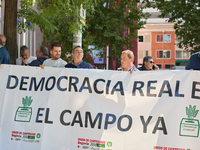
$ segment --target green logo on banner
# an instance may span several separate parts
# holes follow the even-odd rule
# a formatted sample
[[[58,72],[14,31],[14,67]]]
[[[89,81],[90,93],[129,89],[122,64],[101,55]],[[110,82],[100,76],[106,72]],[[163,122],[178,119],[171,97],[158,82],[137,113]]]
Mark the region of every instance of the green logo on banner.
[[[31,99],[31,95],[30,97],[26,96],[25,98],[22,98],[22,101],[23,107],[18,107],[17,112],[16,110],[14,121],[23,122],[30,122],[32,114],[32,108],[28,106],[32,105],[31,104],[33,100]]]
[[[108,141],[110,142],[107,142],[107,146],[110,147],[112,147],[112,142]]]
[[[179,134],[181,136],[194,137],[198,137],[199,135],[199,120],[195,119],[192,119],[196,117],[199,111],[200,110],[196,110],[196,106],[193,106],[193,108],[190,104],[188,109],[188,107],[186,107],[186,116],[187,114],[188,118],[182,118],[180,125]]]

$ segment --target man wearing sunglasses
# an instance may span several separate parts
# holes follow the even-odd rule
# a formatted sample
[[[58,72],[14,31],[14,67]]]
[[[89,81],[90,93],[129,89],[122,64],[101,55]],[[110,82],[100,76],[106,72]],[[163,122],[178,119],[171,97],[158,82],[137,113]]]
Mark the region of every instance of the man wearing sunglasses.
[[[149,56],[145,56],[143,59],[143,63],[142,67],[139,67],[138,70],[142,71],[155,70],[159,70],[159,67],[158,66],[154,64],[153,59],[153,57]]]

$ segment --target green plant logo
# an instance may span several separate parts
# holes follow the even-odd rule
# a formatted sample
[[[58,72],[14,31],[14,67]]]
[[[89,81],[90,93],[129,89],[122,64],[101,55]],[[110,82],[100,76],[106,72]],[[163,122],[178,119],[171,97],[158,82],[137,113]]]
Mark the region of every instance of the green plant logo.
[[[17,112],[16,110],[14,121],[23,122],[30,122],[32,114],[32,108],[28,106],[32,105],[31,104],[33,100],[31,99],[31,95],[30,97],[26,96],[25,98],[22,98],[22,101],[23,107],[18,107]]]
[[[190,104],[188,109],[188,107],[186,107],[186,116],[187,114],[188,118],[182,118],[180,125],[179,134],[181,136],[194,137],[198,137],[199,135],[199,120],[195,119],[194,119],[197,115],[199,111],[200,110],[196,110],[196,106],[193,106],[193,108]]]
[[[108,141],[110,142],[107,142],[107,146],[110,147],[112,147],[112,142]]]

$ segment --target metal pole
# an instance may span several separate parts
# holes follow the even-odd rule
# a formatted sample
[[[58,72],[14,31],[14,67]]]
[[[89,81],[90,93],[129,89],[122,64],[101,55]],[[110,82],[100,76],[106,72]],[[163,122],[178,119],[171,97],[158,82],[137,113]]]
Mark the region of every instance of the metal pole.
[[[26,32],[23,31],[23,40],[22,45],[25,45],[26,43]],[[26,21],[25,17],[24,19],[24,23]]]
[[[32,51],[32,29],[30,30],[30,53],[31,55],[34,55],[34,50]],[[33,52],[33,53],[32,52]]]
[[[26,42],[25,42],[27,47],[29,47],[29,43],[28,39],[29,39],[28,35],[28,31],[30,30],[26,29]],[[29,50],[30,50],[30,49],[29,48]]]
[[[1,30],[2,18],[2,13],[1,12],[2,10],[0,6],[0,34],[2,34]],[[0,0],[0,4],[1,6],[1,2]]]
[[[83,47],[82,46],[82,31],[81,33],[82,29],[82,25],[80,25],[80,30],[73,33],[73,48],[77,46]],[[77,8],[77,17],[79,15],[79,11],[82,11],[78,9],[80,8]],[[77,24],[79,24],[78,18],[77,20]]]
[[[163,67],[162,66],[163,70],[165,68],[164,65],[164,35],[165,31],[163,29],[163,63],[162,61]]]
[[[110,69],[109,68],[109,46],[107,46],[106,59],[106,70]]]
[[[21,37],[19,33],[18,34],[18,59],[20,56],[20,45],[21,47],[20,43],[20,39]]]
[[[34,32],[34,52],[36,52],[36,27],[35,25]],[[36,56],[36,53],[34,53],[34,56]]]

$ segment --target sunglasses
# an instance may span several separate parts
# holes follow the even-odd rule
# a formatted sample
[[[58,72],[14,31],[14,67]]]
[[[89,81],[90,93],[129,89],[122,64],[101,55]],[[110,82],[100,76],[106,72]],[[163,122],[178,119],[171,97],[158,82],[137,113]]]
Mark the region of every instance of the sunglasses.
[[[154,62],[152,61],[149,62],[154,64]]]

